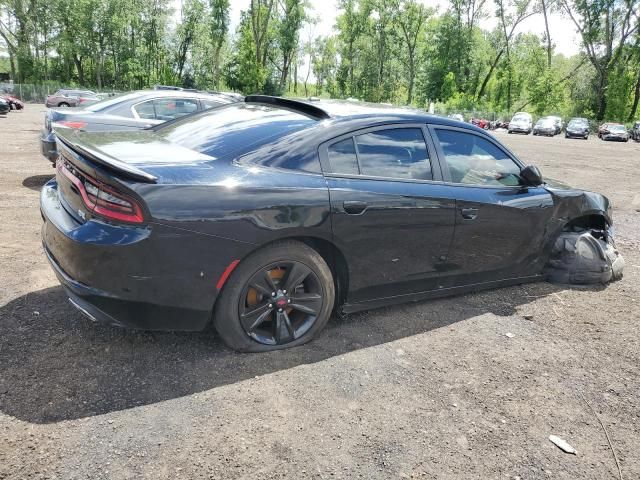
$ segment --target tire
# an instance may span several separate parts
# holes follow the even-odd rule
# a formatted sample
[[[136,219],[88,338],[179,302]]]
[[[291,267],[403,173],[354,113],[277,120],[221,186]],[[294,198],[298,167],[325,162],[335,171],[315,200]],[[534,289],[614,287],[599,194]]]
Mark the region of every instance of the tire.
[[[295,241],[282,241],[267,246],[249,255],[236,268],[228,279],[215,305],[213,321],[218,334],[230,348],[245,352],[261,352],[294,347],[310,341],[327,323],[333,310],[335,299],[334,279],[328,266],[320,254],[305,244]],[[293,287],[293,293],[286,290],[289,272],[297,272],[303,279]],[[275,291],[277,295],[269,294],[268,290]]]
[[[62,102],[58,104],[58,107],[64,108],[66,107],[70,107],[70,105],[69,104],[65,102]]]
[[[611,237],[604,232],[592,230],[562,232],[553,246],[551,255],[545,271],[547,280],[553,283],[582,285],[593,284],[603,284],[622,277],[624,266],[624,259],[616,248]]]
[[[512,131],[510,130],[508,130],[508,134],[512,134]]]

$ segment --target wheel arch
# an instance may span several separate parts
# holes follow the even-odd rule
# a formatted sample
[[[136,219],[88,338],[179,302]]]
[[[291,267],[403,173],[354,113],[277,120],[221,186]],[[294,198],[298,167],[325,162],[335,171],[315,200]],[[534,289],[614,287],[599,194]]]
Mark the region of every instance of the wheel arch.
[[[580,214],[570,219],[563,225],[562,231],[566,231],[571,228],[576,227],[587,229],[594,229],[605,230],[609,227],[611,223],[603,211],[596,211],[588,213],[583,212]]]
[[[230,276],[237,265],[241,264],[245,259],[255,252],[268,247],[274,244],[289,241],[296,241],[302,243],[316,251],[323,259],[327,264],[332,274],[336,291],[334,310],[336,310],[346,301],[349,285],[349,274],[347,261],[342,251],[332,242],[328,239],[316,236],[308,236],[294,235],[275,239],[267,243],[257,246],[242,256],[227,275]],[[212,307],[211,313],[214,312],[221,293],[228,283],[225,278],[224,286],[219,290]]]

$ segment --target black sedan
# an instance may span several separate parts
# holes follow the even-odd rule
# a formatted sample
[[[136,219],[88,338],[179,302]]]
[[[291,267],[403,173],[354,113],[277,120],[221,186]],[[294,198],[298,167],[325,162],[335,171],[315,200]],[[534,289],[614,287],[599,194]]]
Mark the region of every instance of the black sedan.
[[[9,102],[7,102],[4,98],[0,98],[0,115],[6,115],[11,109]]]
[[[579,138],[588,139],[590,131],[588,120],[585,118],[580,118],[576,117],[571,119],[568,124],[565,130],[565,138]]]
[[[236,94],[206,93],[193,91],[155,89],[130,92],[90,104],[85,107],[52,109],[45,113],[44,127],[40,140],[42,154],[48,161],[55,162],[58,156],[54,126],[61,126],[89,132],[102,131],[137,130],[147,128],[196,112],[238,101]]]
[[[41,189],[44,251],[74,306],[93,319],[140,329],[202,330],[211,322],[229,346],[243,351],[261,351],[300,345],[319,333],[334,311],[348,312],[469,291],[540,280],[547,275],[564,282],[605,282],[621,274],[622,259],[611,244],[611,210],[606,197],[543,182],[536,167],[526,167],[493,136],[472,125],[409,110],[340,102],[307,102],[252,95],[246,101],[195,114],[146,131],[86,133],[71,129],[58,130],[57,176]]]

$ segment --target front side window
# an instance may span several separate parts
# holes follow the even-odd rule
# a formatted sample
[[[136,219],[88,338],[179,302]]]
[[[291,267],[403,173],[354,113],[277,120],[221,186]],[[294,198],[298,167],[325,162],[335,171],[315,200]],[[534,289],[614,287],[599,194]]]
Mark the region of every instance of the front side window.
[[[399,128],[378,130],[347,138],[328,146],[328,156],[332,171],[336,173],[402,179],[433,180],[432,171],[427,148],[421,128]]]
[[[466,184],[494,186],[518,186],[520,182],[520,168],[506,153],[491,142],[477,135],[453,130],[436,129],[437,137],[443,151],[452,182]]]

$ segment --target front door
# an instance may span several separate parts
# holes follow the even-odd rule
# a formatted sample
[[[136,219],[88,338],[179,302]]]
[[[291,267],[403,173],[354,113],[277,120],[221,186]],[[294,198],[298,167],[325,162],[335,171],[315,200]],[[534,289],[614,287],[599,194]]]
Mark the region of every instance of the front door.
[[[449,127],[431,127],[442,164],[443,174],[456,200],[455,232],[448,258],[448,275],[442,278],[442,287],[453,286],[534,275],[541,270],[540,257],[546,226],[553,212],[553,199],[544,187],[527,187],[520,185],[520,164],[487,135]]]

